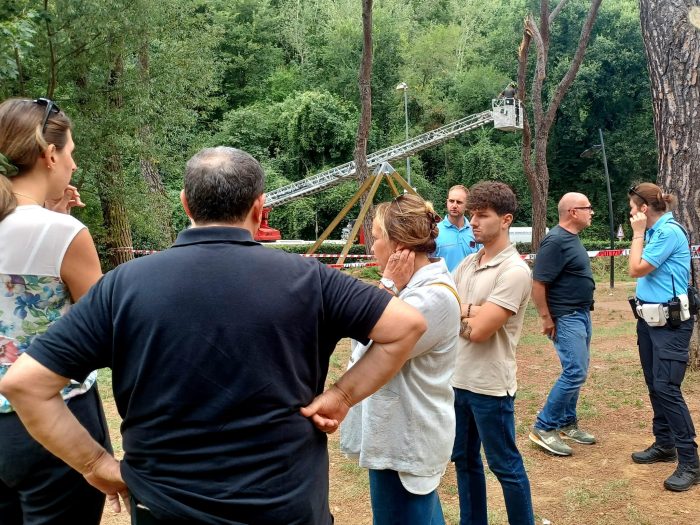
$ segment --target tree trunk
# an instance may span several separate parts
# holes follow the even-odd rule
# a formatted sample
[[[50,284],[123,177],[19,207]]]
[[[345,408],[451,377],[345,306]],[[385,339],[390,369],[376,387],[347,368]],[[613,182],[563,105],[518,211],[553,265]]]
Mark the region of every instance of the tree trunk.
[[[18,75],[18,95],[25,97],[25,81],[24,77],[23,66],[19,49],[16,45],[14,51],[15,62],[17,67]]]
[[[174,242],[174,231],[170,205],[160,173],[157,168],[157,164],[152,157],[153,149],[153,134],[150,126],[146,124],[141,127],[139,135],[141,139],[142,149],[139,162],[141,173],[149,191],[148,197],[153,207],[155,220],[162,234],[162,239],[159,243],[160,247],[166,247]],[[150,93],[150,64],[149,41],[148,35],[144,34],[138,54],[139,76],[145,92]]]
[[[688,14],[692,2],[685,0],[640,0],[640,18],[651,83],[655,133],[658,147],[658,165],[657,184],[666,192],[676,195],[680,205],[675,213],[677,220],[687,228],[694,244],[698,244],[700,231],[700,126],[698,122],[698,109],[700,105],[700,30],[689,23]],[[691,350],[691,366],[697,369],[700,365],[700,321],[695,328]],[[695,259],[696,270],[700,270],[700,266]]]
[[[45,22],[48,45],[49,57],[49,62],[48,66],[49,76],[47,84],[46,97],[50,99],[54,99],[54,94],[57,82],[57,64],[56,53],[53,40],[54,34],[50,24],[51,18],[48,13],[48,0],[44,0]]]
[[[112,146],[112,154],[106,159],[104,173],[99,177],[98,190],[102,208],[104,225],[107,232],[107,246],[111,263],[113,267],[133,259],[133,244],[129,219],[126,206],[120,153],[117,146]],[[119,112],[123,106],[123,98],[120,86],[120,82],[123,72],[123,57],[121,51],[117,51],[109,77],[108,83],[110,110]]]
[[[526,17],[522,42],[519,49],[518,89],[519,98],[523,104],[523,135],[522,158],[523,166],[532,195],[532,250],[537,251],[546,229],[547,206],[549,179],[547,160],[547,147],[549,135],[559,107],[576,76],[583,60],[600,4],[603,0],[592,0],[587,16],[582,28],[577,47],[568,70],[559,82],[549,101],[549,106],[545,109],[543,101],[543,87],[546,78],[551,26],[568,0],[560,0],[550,14],[548,0],[540,0],[539,26],[531,14]],[[534,40],[536,50],[536,68],[532,82],[532,112],[534,123],[534,137],[531,129],[526,105],[526,80],[529,49]]]
[[[359,78],[359,82],[361,106],[361,111],[354,153],[354,160],[356,167],[356,171],[360,187],[369,175],[366,156],[368,138],[371,125],[371,79],[373,54],[372,31],[372,18],[373,0],[362,0],[363,38],[363,47]],[[373,240],[371,232],[373,215],[373,210],[371,206],[363,222],[366,253],[370,253]],[[360,201],[360,207],[364,204],[367,197],[363,195]]]
[[[100,178],[98,189],[103,216],[103,220],[107,233],[107,245],[111,266],[115,267],[134,258],[130,222],[128,216],[122,185],[117,182],[121,177],[121,162],[118,154],[114,154],[107,161],[105,165],[106,170]]]

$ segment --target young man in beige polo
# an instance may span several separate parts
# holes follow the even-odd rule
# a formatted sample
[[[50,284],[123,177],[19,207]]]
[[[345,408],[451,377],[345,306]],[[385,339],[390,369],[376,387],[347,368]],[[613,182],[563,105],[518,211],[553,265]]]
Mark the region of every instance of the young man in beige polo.
[[[508,233],[516,208],[516,198],[509,186],[499,182],[480,182],[471,189],[467,207],[472,214],[470,222],[477,242],[483,245],[482,249],[466,258],[455,270],[453,274],[462,303],[462,329],[457,348],[457,361],[452,383],[455,391],[456,437],[452,457],[455,464],[460,502],[460,524],[487,525],[486,485],[480,450],[482,443],[491,470],[501,483],[510,525],[532,525],[534,521],[529,482],[515,439],[514,398],[517,389],[515,352],[522,328],[524,315],[531,291],[531,273],[510,241]]]

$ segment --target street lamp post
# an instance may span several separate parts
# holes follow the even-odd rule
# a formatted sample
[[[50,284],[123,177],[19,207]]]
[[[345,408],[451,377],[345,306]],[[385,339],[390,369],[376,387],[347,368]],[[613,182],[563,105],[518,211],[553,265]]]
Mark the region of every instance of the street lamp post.
[[[599,128],[600,143],[592,146],[580,154],[581,157],[586,158],[592,158],[598,151],[602,152],[607,191],[609,214],[609,223],[610,245],[611,250],[614,249],[614,244],[615,234],[612,201],[610,179],[604,142],[602,130]],[[610,289],[614,288],[614,256],[611,256],[610,261]]]
[[[404,82],[402,82],[396,86],[396,90],[403,90],[404,98],[405,122],[405,130],[406,140],[410,139],[409,138],[409,132],[408,109],[408,101],[407,97],[408,85]],[[409,186],[411,186],[410,158],[407,155],[406,160],[406,165],[407,181]]]

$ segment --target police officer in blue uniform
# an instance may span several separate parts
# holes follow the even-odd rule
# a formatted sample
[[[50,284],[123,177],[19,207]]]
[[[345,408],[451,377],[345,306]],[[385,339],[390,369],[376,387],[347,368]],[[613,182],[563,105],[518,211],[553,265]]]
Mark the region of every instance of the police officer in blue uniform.
[[[676,301],[677,297],[686,295],[691,262],[689,245],[684,228],[676,222],[670,210],[678,203],[674,196],[664,193],[653,183],[643,183],[629,189],[631,226],[633,231],[629,261],[629,275],[638,278],[636,292],[637,313],[640,317],[637,322],[638,345],[641,363],[653,411],[653,433],[656,441],[645,450],[631,454],[633,462],[643,464],[679,461],[676,470],[664,483],[665,488],[672,491],[685,491],[700,482],[700,470],[694,426],[680,387],[686,371],[694,319],[690,314],[687,301]]]

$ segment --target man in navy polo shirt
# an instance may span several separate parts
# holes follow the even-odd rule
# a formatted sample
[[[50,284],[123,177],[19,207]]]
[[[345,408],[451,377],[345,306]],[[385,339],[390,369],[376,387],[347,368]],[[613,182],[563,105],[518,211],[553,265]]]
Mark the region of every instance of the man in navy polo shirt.
[[[467,255],[478,251],[469,221],[465,219],[466,204],[469,190],[463,185],[455,185],[449,189],[448,196],[446,203],[447,213],[443,221],[438,224],[439,234],[436,240],[437,247],[434,256],[444,258],[450,272],[452,272]]]
[[[106,494],[116,511],[131,498],[136,523],[289,524],[331,524],[328,502],[328,461],[325,432],[334,431],[351,406],[375,391],[398,371],[426,327],[421,314],[383,290],[365,284],[311,260],[265,248],[252,239],[262,215],[264,174],[259,163],[244,151],[221,147],[201,151],[188,162],[181,199],[193,227],[181,233],[172,248],[119,266],[107,275],[13,365],[0,387],[34,437]],[[68,411],[58,392],[71,377],[79,378],[100,367],[111,367],[114,396],[122,422],[124,458],[120,463],[92,439]],[[375,343],[369,353],[322,395],[332,351],[343,336]]]
[[[580,232],[590,226],[594,212],[589,200],[584,194],[571,192],[561,198],[558,205],[559,223],[545,236],[538,250],[533,273],[532,299],[538,311],[542,325],[542,333],[552,341],[562,367],[562,372],[552,388],[542,409],[537,417],[529,437],[535,443],[551,453],[562,456],[571,456],[574,450],[562,439],[570,440],[580,444],[592,445],[596,441],[593,435],[578,427],[577,405],[580,392],[586,380],[589,368],[592,327],[590,311],[593,305],[595,285],[588,255],[579,237]]]

